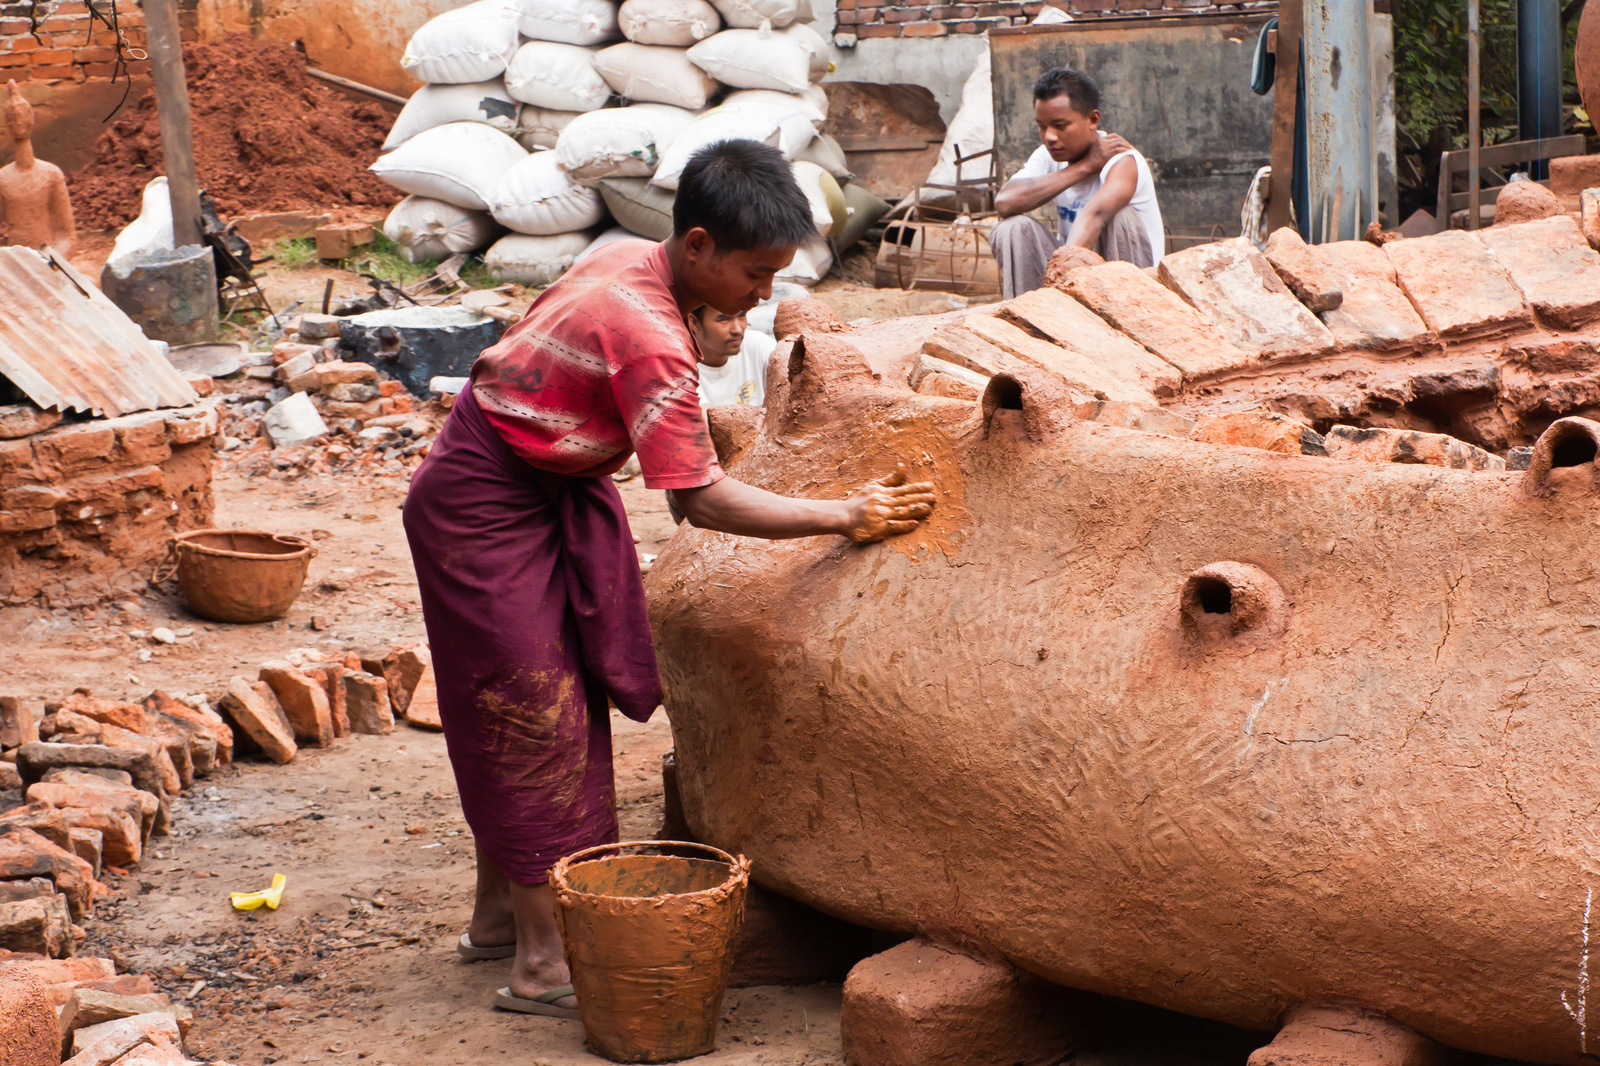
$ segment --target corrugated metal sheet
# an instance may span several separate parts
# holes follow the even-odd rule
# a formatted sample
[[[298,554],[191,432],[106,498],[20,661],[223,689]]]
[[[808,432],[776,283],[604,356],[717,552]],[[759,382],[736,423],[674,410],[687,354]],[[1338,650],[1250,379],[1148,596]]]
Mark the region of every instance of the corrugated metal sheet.
[[[40,407],[116,416],[155,408],[184,406],[197,402],[197,394],[125,313],[61,258],[21,247],[0,247],[0,372]]]

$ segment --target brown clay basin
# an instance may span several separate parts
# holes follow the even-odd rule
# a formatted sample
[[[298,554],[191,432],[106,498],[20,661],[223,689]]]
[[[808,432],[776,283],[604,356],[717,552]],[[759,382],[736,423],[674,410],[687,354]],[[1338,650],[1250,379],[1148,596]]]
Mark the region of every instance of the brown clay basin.
[[[184,599],[195,613],[210,620],[234,623],[264,622],[284,617],[300,593],[315,548],[303,538],[260,531],[212,528],[181,533],[174,542],[179,585]]]

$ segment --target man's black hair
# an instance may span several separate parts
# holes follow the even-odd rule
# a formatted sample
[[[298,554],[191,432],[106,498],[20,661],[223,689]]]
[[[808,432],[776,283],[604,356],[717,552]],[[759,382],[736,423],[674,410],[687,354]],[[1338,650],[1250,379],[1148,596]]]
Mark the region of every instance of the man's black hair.
[[[1068,96],[1072,109],[1086,116],[1100,107],[1100,94],[1097,86],[1089,76],[1073,69],[1062,67],[1047,71],[1038,78],[1032,91],[1035,101],[1044,101],[1063,95]]]
[[[809,201],[796,183],[790,163],[777,148],[748,139],[732,139],[707,145],[694,154],[681,174],[673,208],[674,234],[680,237],[696,226],[705,229],[713,239],[716,252],[803,245],[818,235]]]

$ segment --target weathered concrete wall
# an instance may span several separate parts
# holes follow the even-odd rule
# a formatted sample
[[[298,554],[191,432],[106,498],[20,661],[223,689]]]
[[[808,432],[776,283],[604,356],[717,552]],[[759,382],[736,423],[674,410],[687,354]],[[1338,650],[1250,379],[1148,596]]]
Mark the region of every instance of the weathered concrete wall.
[[[84,605],[140,591],[167,553],[172,534],[209,525],[213,519],[212,472],[219,423],[214,407],[192,407],[63,425],[30,437],[0,441],[0,605],[31,603],[52,607]]]
[[[241,31],[260,38],[282,41],[301,40],[313,67],[406,97],[421,84],[401,67],[400,60],[411,34],[431,17],[465,4],[465,0],[198,0],[196,26],[203,40]]]

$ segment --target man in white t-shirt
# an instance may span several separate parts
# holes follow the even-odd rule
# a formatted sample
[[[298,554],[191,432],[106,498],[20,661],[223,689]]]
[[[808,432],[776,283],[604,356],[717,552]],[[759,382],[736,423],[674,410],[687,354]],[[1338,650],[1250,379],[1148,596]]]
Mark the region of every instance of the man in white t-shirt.
[[[686,315],[686,322],[699,350],[699,393],[701,406],[746,405],[759,407],[763,405],[767,363],[776,346],[775,338],[756,330],[748,330],[745,314],[727,316],[708,305]]]
[[[1165,234],[1150,169],[1146,159],[1121,137],[1100,132],[1099,90],[1087,75],[1064,67],[1044,73],[1034,85],[1034,111],[1042,145],[996,195],[996,210],[1002,217],[989,238],[1000,268],[1004,297],[1009,298],[1041,286],[1049,258],[1056,249],[1069,244],[1098,252],[1105,259],[1127,261],[1141,267],[1153,266],[1165,252]],[[1054,200],[1059,221],[1056,232],[1027,214]]]

